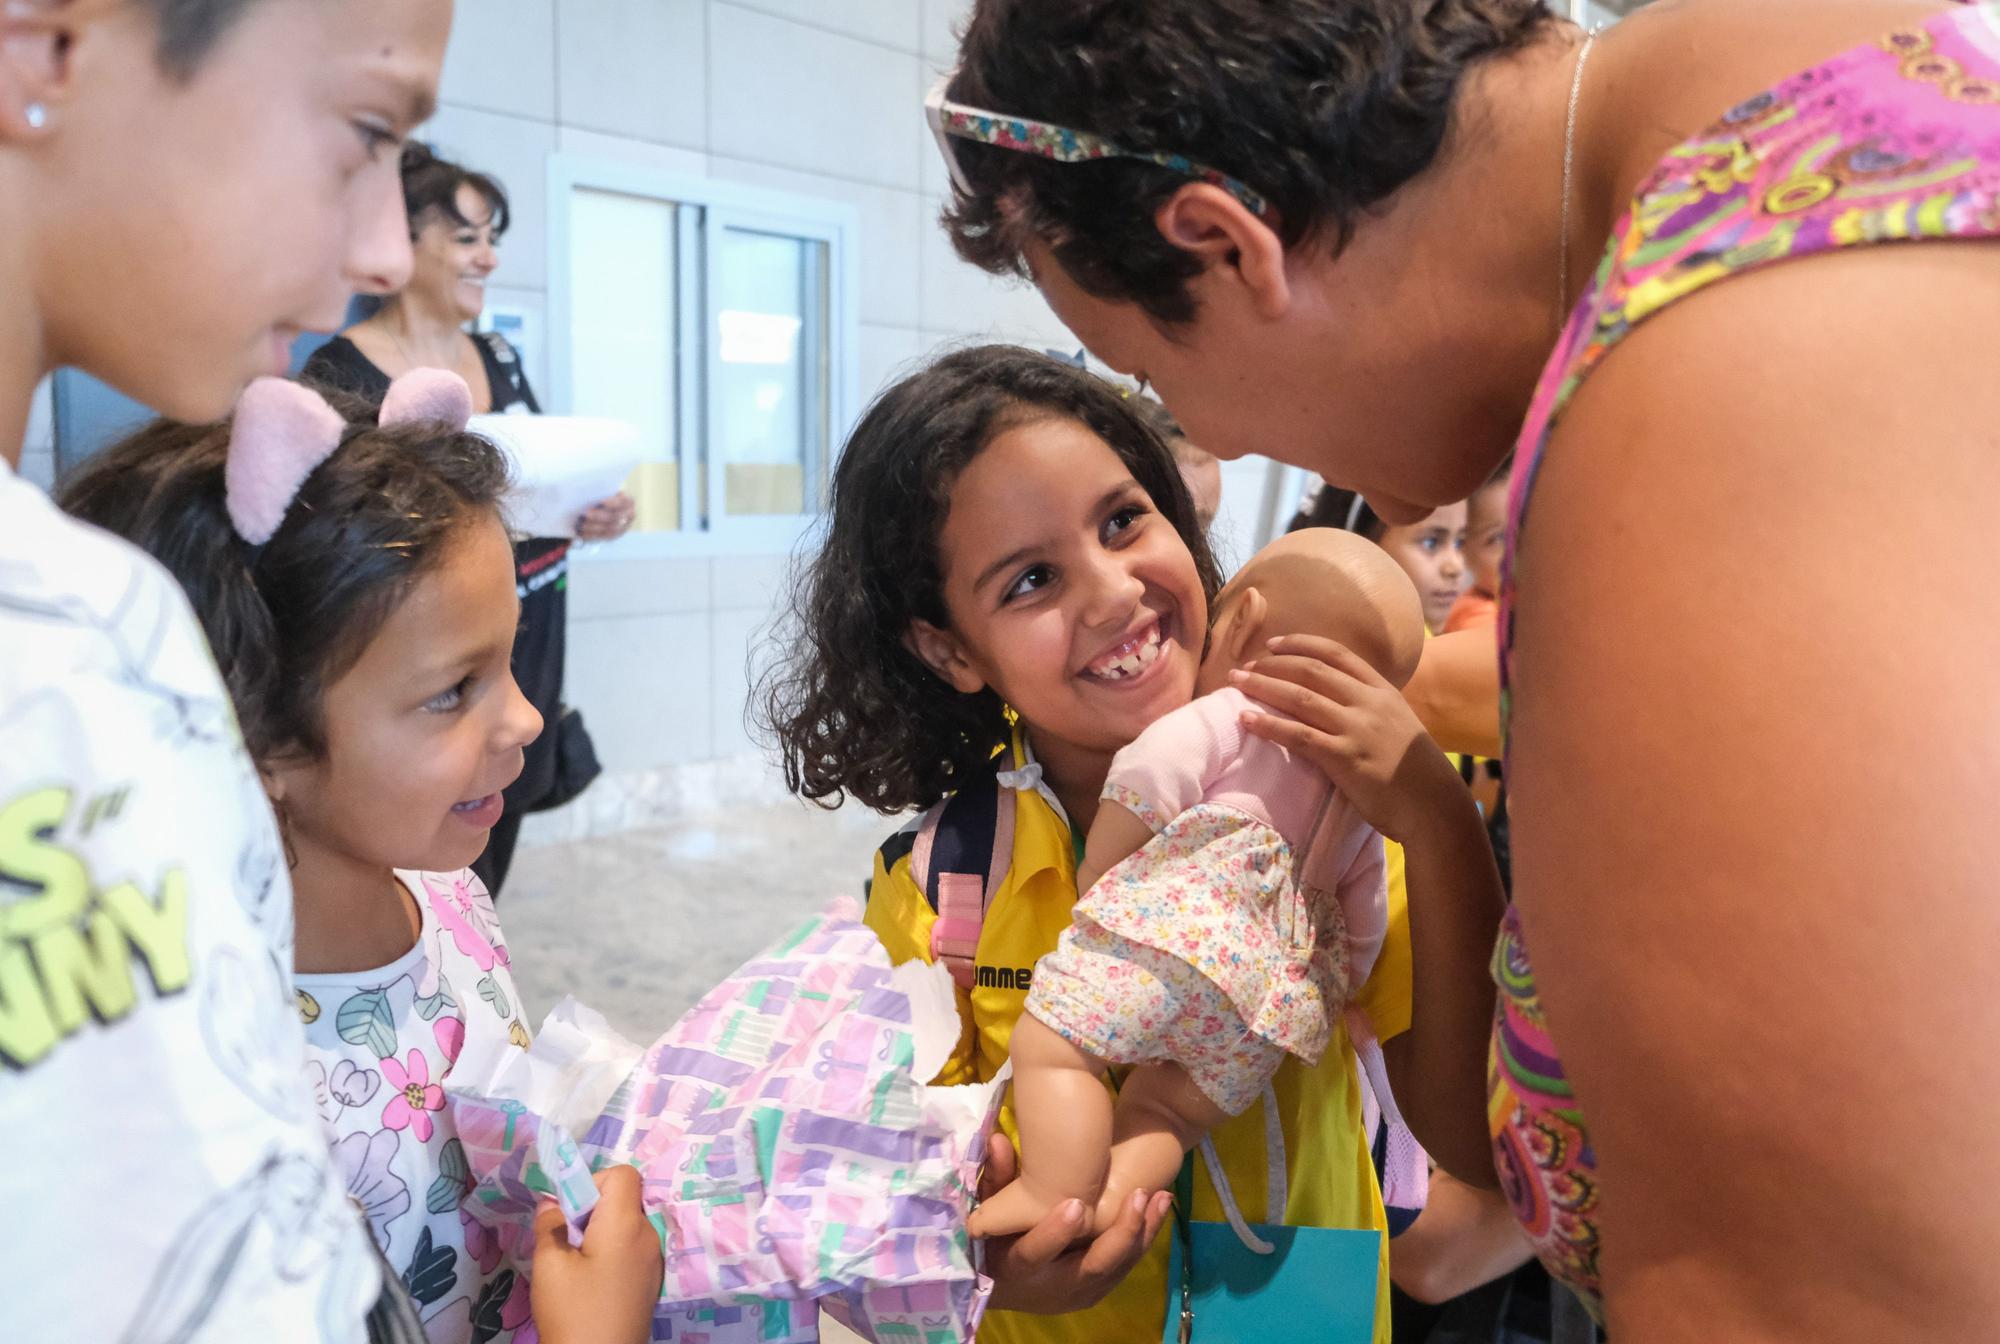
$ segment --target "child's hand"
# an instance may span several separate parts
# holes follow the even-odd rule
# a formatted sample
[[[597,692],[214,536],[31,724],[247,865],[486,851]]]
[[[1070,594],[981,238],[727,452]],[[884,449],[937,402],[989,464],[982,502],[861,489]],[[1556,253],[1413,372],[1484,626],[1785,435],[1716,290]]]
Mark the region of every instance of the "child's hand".
[[[621,1164],[594,1174],[600,1198],[586,1227],[581,1248],[571,1248],[560,1207],[553,1200],[544,1202],[535,1217],[530,1309],[543,1344],[642,1344],[651,1338],[651,1324],[662,1284],[663,1258],[659,1237],[640,1205],[642,1184],[637,1168]]]
[[[1389,839],[1406,843],[1434,816],[1440,800],[1463,801],[1464,785],[1401,695],[1366,662],[1336,641],[1314,636],[1287,635],[1271,641],[1271,655],[1230,676],[1233,684],[1250,697],[1294,717],[1293,721],[1262,714],[1246,715],[1245,726],[1251,733],[1306,757],[1334,783],[1368,822]]]
[[[1152,1245],[1171,1207],[1171,1196],[1165,1191],[1149,1195],[1135,1191],[1115,1223],[1087,1243],[1075,1244],[1088,1216],[1080,1201],[1064,1201],[1031,1230],[1019,1236],[986,1241],[985,1271],[994,1281],[993,1308],[1057,1315],[1093,1306],[1118,1284]],[[1019,1164],[1011,1141],[996,1132],[989,1141],[989,1158],[981,1177],[981,1196],[988,1198],[1015,1178]]]

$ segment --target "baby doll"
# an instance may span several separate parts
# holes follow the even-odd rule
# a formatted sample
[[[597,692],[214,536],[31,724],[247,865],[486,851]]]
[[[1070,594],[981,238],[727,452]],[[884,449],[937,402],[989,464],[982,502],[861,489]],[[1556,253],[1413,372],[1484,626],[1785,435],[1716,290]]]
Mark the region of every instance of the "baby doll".
[[[1338,640],[1398,688],[1413,674],[1424,638],[1421,604],[1409,579],[1382,549],[1351,533],[1316,528],[1284,536],[1259,553],[1221,593],[1193,704],[1160,718],[1114,759],[1082,860],[1074,922],[1040,965],[1010,1048],[1021,1151],[1020,1178],[976,1210],[969,1229],[979,1237],[1021,1232],[1067,1197],[1094,1205],[1091,1227],[1107,1227],[1131,1190],[1168,1187],[1189,1147],[1258,1097],[1288,1051],[1315,1064],[1354,991],[1365,981],[1386,931],[1387,911],[1381,838],[1312,764],[1241,729],[1244,712],[1265,709],[1227,685],[1230,672],[1257,659],[1279,634],[1312,634]],[[1136,1063],[1113,1099],[1102,1082],[1110,1063]]]

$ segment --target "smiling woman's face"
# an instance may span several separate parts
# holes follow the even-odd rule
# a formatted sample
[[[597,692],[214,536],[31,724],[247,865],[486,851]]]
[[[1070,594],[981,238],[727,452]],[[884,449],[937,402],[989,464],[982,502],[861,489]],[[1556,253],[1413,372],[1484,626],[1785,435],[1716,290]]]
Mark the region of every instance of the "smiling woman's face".
[[[414,261],[412,275],[405,293],[421,297],[427,309],[454,313],[460,322],[478,319],[485,304],[487,280],[499,264],[495,208],[472,184],[460,184],[454,205],[464,224],[440,210],[429,211],[413,242]]]
[[[1207,623],[1207,600],[1189,547],[1110,446],[1077,421],[1047,417],[1002,432],[968,464],[954,485],[939,542],[950,631],[920,630],[915,642],[928,663],[963,693],[990,687],[1020,715],[1038,752],[1054,770],[1066,751],[1107,759],[1163,713],[1190,702]]]

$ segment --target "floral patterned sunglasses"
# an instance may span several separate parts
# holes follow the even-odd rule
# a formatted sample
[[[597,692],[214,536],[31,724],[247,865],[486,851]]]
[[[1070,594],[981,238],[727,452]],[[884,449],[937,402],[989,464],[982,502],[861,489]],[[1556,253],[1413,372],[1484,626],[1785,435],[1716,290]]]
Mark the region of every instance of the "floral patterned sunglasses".
[[[1176,153],[1129,150],[1095,134],[1027,118],[988,111],[949,101],[945,92],[956,71],[942,77],[925,97],[926,117],[955,184],[968,194],[973,190],[950,141],[956,137],[1068,164],[1111,158],[1124,158],[1153,163],[1226,190],[1255,215],[1264,216],[1269,208],[1265,198],[1242,181]]]

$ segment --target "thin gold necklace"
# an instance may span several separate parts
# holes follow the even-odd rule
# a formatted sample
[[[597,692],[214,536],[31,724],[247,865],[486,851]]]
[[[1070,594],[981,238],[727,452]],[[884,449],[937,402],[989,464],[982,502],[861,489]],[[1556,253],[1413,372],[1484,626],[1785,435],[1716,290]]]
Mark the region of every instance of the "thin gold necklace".
[[[1575,65],[1567,109],[1562,173],[1561,226],[1559,246],[1559,285],[1557,309],[1558,334],[1567,321],[1569,301],[1570,237],[1573,186],[1575,138],[1581,92],[1586,64],[1601,30],[1593,27],[1586,36]]]

